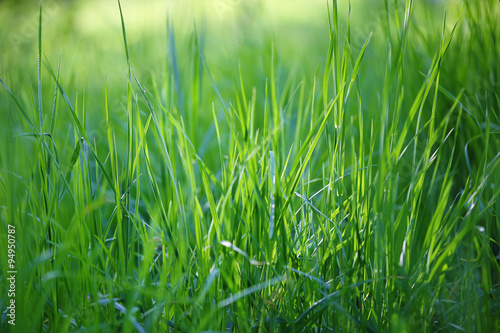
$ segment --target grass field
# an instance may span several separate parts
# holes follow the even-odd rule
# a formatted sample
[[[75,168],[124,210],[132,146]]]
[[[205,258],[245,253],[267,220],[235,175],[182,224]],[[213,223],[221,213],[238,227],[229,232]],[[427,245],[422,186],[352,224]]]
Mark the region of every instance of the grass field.
[[[123,0],[119,2],[47,0],[40,3],[0,1],[0,228],[1,332],[428,332],[441,331],[500,332],[500,63],[500,4],[497,0],[455,1],[291,1],[193,0],[184,2]]]

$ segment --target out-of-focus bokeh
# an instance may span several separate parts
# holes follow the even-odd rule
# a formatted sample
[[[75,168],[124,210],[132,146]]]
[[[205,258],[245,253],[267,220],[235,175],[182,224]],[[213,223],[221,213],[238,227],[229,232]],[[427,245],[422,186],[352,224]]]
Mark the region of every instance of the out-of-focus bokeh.
[[[249,86],[262,85],[261,77],[268,77],[271,45],[276,45],[278,64],[283,70],[278,73],[284,82],[289,72],[296,72],[299,77],[310,80],[323,69],[329,41],[328,14],[329,2],[322,0],[265,1],[261,0],[213,0],[209,1],[193,0],[185,1],[163,0],[142,1],[122,0],[122,6],[130,52],[132,69],[143,80],[152,73],[161,77],[172,45],[168,41],[169,34],[174,37],[178,55],[186,54],[194,30],[203,38],[203,54],[221,89],[232,84],[235,69],[240,65],[246,70],[245,77]],[[118,1],[93,1],[45,0],[42,9],[42,54],[55,69],[60,60],[62,82],[69,92],[85,91],[102,97],[105,77],[110,85],[120,85],[125,81],[127,68],[122,36]],[[0,48],[2,52],[0,59],[0,76],[11,87],[21,86],[36,73],[39,6],[39,1],[4,1],[0,1]],[[360,73],[368,90],[381,83],[376,80],[383,75],[383,67],[374,62],[375,57],[370,57],[377,51],[385,52],[384,45],[377,50],[376,44],[385,45],[384,29],[385,9],[383,2],[355,0],[351,2],[351,18],[349,26],[352,46],[359,49],[370,34],[374,35],[364,61],[371,68]],[[419,17],[419,24],[426,23],[422,33],[439,31],[444,10],[448,5],[448,23],[452,25],[459,9],[459,1],[425,1],[424,5],[416,3],[415,16]],[[339,3],[340,22],[347,34],[347,0]],[[392,4],[389,10],[398,12],[403,17],[404,3],[398,9]],[[181,72],[190,65],[182,59],[178,59]],[[167,31],[167,21],[173,29],[173,33]],[[95,98],[88,103],[96,103]]]
[[[211,119],[211,103],[219,101],[206,72],[208,68],[220,92],[230,103],[234,95],[234,83],[241,67],[248,95],[255,86],[260,100],[265,93],[266,82],[271,74],[272,49],[276,51],[278,93],[287,85],[290,92],[303,80],[310,86],[315,77],[323,76],[329,41],[329,1],[315,0],[266,1],[262,0],[191,0],[187,1],[161,0],[144,1],[122,0],[121,4],[126,30],[132,71],[148,90],[178,74],[180,85],[192,83],[194,39],[198,39],[206,65],[201,64],[203,85],[200,120]],[[55,70],[61,64],[61,83],[72,102],[86,105],[87,119],[94,130],[97,143],[103,142],[105,130],[102,119],[105,81],[109,88],[110,104],[116,118],[123,109],[127,77],[127,68],[118,1],[91,1],[45,0],[42,7],[42,58]],[[397,43],[397,25],[404,24],[404,1],[382,2],[354,0],[338,2],[341,36],[349,36],[351,52],[358,54],[364,42],[371,36],[358,77],[364,112],[371,118],[376,113],[385,76],[388,43]],[[455,96],[464,88],[472,103],[494,102],[492,95],[485,92],[495,90],[497,68],[495,62],[498,46],[491,46],[487,39],[482,40],[480,27],[499,14],[499,6],[471,6],[468,21],[460,22],[443,67],[441,83]],[[25,88],[28,83],[36,87],[39,1],[1,1],[0,6],[0,76],[13,92],[22,91],[20,97],[23,103],[31,104]],[[433,57],[439,49],[444,18],[446,13],[446,33],[450,33],[464,4],[460,0],[414,2],[406,55],[407,63],[403,74],[406,78],[404,106],[415,95],[423,82]],[[47,71],[42,69],[42,85],[49,92],[54,84]],[[8,126],[15,131],[25,125],[18,115],[19,121]],[[176,55],[176,71],[172,67],[172,55]],[[45,99],[43,103],[50,109],[52,101]],[[457,73],[453,67],[458,65],[462,70]],[[487,8],[494,8],[488,17]],[[7,95],[5,91],[0,91],[2,98]],[[340,40],[340,51],[345,45]],[[182,108],[182,101],[176,105]]]

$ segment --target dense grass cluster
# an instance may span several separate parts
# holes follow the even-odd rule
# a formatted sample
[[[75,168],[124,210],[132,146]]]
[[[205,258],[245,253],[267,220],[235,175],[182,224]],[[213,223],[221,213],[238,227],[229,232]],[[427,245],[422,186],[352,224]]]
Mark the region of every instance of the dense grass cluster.
[[[0,64],[0,199],[1,237],[0,260],[2,332],[135,332],[190,332],[213,331],[255,332],[450,331],[500,331],[499,243],[500,229],[500,95],[500,46],[499,3],[494,0],[450,3],[447,12],[441,3],[386,0],[378,11],[363,11],[364,2],[339,4],[334,0],[325,4],[323,20],[329,25],[312,45],[298,45],[292,40],[279,40],[260,30],[252,48],[243,42],[233,48],[232,62],[225,62],[207,26],[198,22],[187,32],[177,27],[175,17],[168,19],[161,63],[149,64],[146,42],[129,43],[126,6],[117,2],[116,17],[121,19],[121,31],[112,38],[121,42],[118,62],[125,61],[119,74],[101,71],[98,78],[85,76],[93,68],[81,68],[77,61],[66,67],[54,42],[46,47],[40,7],[35,49],[27,47],[28,57],[6,53]],[[10,326],[6,317],[7,225],[16,227],[17,326]],[[376,23],[362,31],[355,27],[368,18]],[[77,86],[83,76],[89,86]],[[102,68],[106,55],[94,65]]]

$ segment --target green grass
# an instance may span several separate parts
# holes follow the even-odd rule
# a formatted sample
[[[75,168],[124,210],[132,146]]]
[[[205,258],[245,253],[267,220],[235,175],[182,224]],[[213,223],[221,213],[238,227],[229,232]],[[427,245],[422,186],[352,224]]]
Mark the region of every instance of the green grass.
[[[500,11],[497,1],[470,1],[447,4],[386,0],[381,7],[357,1],[324,5],[323,24],[307,30],[315,34],[295,39],[277,30],[274,35],[264,27],[239,35],[244,42],[234,42],[230,57],[217,41],[225,36],[231,41],[231,31],[215,35],[210,18],[187,27],[170,16],[157,40],[128,34],[129,7],[118,2],[114,14],[121,30],[101,41],[82,38],[77,50],[58,50],[57,42],[71,44],[72,32],[46,38],[43,15],[54,15],[40,7],[34,44],[20,43],[0,61],[0,147],[0,208],[2,244],[7,244],[8,224],[16,227],[16,326],[8,325],[8,245],[0,246],[2,332],[154,332],[201,332],[205,331],[272,332],[389,331],[393,332],[474,331],[500,331],[500,216],[500,105],[499,86],[500,28],[494,19]],[[1,40],[3,46],[16,41],[13,27]],[[20,8],[8,3],[0,5],[12,12]]]

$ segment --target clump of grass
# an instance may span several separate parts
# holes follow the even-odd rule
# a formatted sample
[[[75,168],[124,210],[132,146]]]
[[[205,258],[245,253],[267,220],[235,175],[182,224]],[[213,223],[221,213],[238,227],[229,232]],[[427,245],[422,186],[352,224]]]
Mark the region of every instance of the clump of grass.
[[[246,79],[257,69],[233,65],[233,76],[221,85],[204,55],[209,48],[199,27],[194,29],[186,47],[180,49],[174,23],[168,22],[168,52],[163,74],[146,79],[133,71],[143,63],[131,57],[126,32],[126,12],[118,1],[127,77],[118,88],[105,82],[99,109],[85,107],[92,94],[70,92],[61,78],[66,68],[43,57],[42,26],[38,30],[38,72],[35,94],[30,81],[24,91],[13,90],[3,79],[3,124],[0,181],[2,236],[8,224],[16,225],[18,269],[17,326],[10,326],[2,315],[2,331],[182,331],[395,331],[432,331],[437,330],[494,331],[499,328],[498,198],[500,186],[498,120],[499,100],[495,90],[495,72],[485,88],[487,103],[470,102],[476,88],[465,81],[476,69],[460,67],[460,52],[464,25],[494,42],[500,35],[494,24],[479,24],[477,13],[495,3],[466,3],[451,26],[444,15],[441,31],[422,32],[414,1],[385,3],[383,49],[370,34],[358,48],[352,42],[351,2],[345,16],[334,0],[327,6],[329,45],[317,74],[306,78],[280,64],[278,44],[272,40],[265,49],[263,86],[249,86]],[[384,68],[373,104],[360,79],[374,61]],[[491,48],[484,63],[478,63],[478,73],[485,71],[498,50]],[[1,248],[2,281],[6,273],[6,248]],[[478,41],[468,52],[479,54],[483,41]],[[456,73],[448,68],[449,57],[456,61]],[[421,53],[428,57],[428,62],[418,62]],[[418,48],[422,42],[433,44],[425,49]],[[418,75],[412,67],[426,68]],[[1,297],[2,310],[9,299]]]

